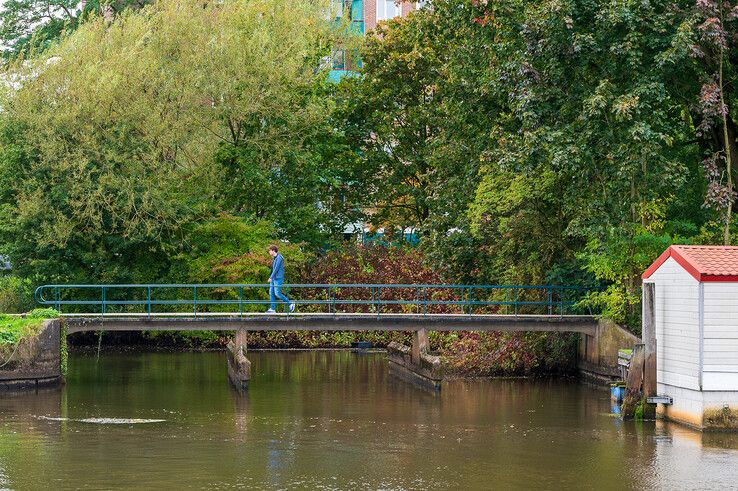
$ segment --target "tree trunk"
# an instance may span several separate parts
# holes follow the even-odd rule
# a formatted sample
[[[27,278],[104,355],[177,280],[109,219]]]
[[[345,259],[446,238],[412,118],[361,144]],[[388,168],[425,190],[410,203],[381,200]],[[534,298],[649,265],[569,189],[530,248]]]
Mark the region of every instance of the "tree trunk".
[[[728,125],[728,112],[724,97],[724,82],[723,78],[724,60],[724,48],[721,42],[719,58],[719,84],[723,130],[724,145],[726,166],[726,174],[728,194],[728,201],[725,218],[724,239],[724,245],[730,245],[730,227],[732,215],[733,195],[732,166],[732,147],[733,142],[729,136]],[[721,27],[723,24],[724,19],[722,2],[719,2],[720,7]]]

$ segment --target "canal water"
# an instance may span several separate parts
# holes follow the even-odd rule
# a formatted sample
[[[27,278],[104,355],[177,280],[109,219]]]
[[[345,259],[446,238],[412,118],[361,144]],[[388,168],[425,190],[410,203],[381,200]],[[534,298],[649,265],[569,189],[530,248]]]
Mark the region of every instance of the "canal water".
[[[253,377],[249,394],[238,394],[227,384],[225,356],[221,353],[129,354],[76,355],[70,358],[68,382],[62,389],[16,395],[0,393],[0,489],[369,489],[623,489],[736,489],[738,485],[738,434],[704,434],[664,423],[624,423],[612,415],[608,392],[569,380],[490,380],[449,382],[439,394],[412,387],[390,375],[384,355],[325,352],[251,352]]]

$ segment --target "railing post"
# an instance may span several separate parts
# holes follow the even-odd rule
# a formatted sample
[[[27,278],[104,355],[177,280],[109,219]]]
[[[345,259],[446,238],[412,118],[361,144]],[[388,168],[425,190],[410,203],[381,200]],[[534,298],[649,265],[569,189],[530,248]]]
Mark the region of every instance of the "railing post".
[[[423,290],[423,313],[425,317],[427,314],[427,295],[426,288],[424,285]]]
[[[564,287],[560,288],[560,315],[563,316],[564,314]]]
[[[243,313],[243,286],[240,286],[239,289],[239,317],[242,317]]]
[[[102,296],[101,303],[101,309],[102,315],[105,315],[106,311],[106,288],[103,286],[101,290],[101,298]]]
[[[514,313],[517,317],[518,313],[518,303],[519,295],[519,291],[516,287],[515,292],[514,309]]]
[[[197,286],[193,286],[193,311],[195,318],[197,315]]]
[[[381,287],[377,287],[377,317],[379,318],[381,311]]]
[[[56,287],[55,288],[55,296],[56,310],[59,312],[61,312],[60,296],[60,290],[58,286]]]
[[[548,314],[551,315],[552,315],[553,292],[553,288],[548,288]]]
[[[147,309],[148,317],[152,316],[151,315],[151,286],[147,286]]]
[[[469,315],[471,316],[473,312],[473,287],[471,286],[470,285],[468,295],[469,311]]]

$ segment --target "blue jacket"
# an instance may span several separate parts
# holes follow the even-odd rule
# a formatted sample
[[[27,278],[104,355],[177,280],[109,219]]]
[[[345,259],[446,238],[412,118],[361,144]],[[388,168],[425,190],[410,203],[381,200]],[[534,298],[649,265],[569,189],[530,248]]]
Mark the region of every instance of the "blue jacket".
[[[270,277],[271,281],[283,281],[285,276],[284,269],[284,257],[279,253],[273,258],[272,267],[272,271]]]

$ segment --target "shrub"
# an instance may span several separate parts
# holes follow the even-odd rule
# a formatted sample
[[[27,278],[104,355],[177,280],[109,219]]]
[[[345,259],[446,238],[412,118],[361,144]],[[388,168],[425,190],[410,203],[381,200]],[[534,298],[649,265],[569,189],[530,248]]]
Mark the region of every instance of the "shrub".
[[[16,276],[0,276],[0,313],[21,313],[27,311],[34,306],[32,286],[30,280],[20,278]]]
[[[458,338],[439,348],[439,353],[449,373],[468,376],[527,375],[545,373],[568,373],[574,369],[576,360],[577,334],[541,333],[468,332],[460,334]]]

